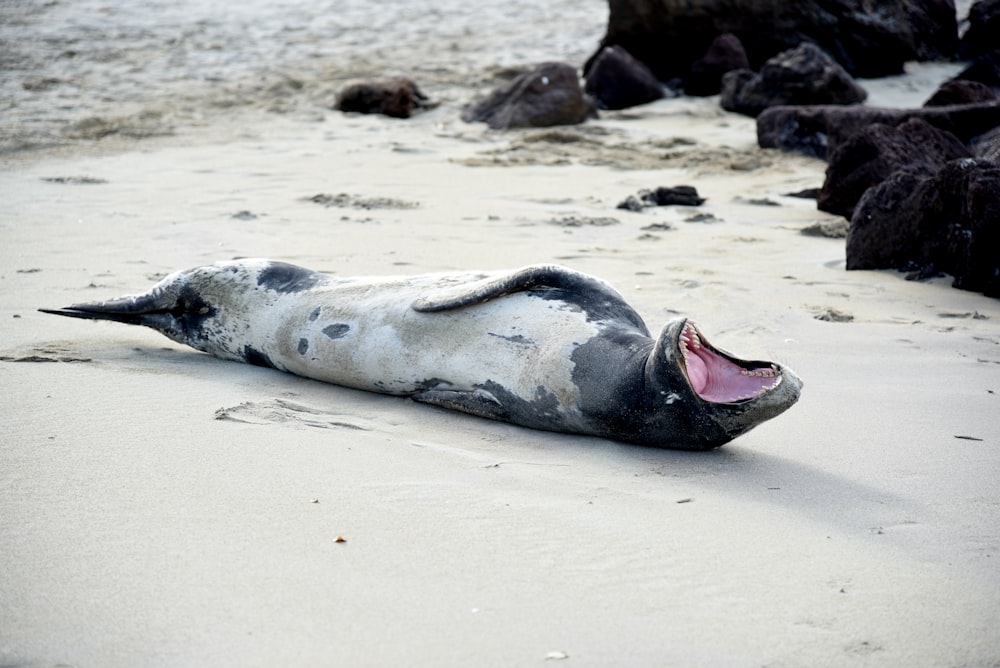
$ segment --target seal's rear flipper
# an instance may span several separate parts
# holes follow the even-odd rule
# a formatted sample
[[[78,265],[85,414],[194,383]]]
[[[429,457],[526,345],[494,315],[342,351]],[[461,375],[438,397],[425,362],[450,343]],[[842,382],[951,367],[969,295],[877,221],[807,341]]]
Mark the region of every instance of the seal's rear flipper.
[[[425,403],[490,419],[504,421],[509,421],[509,413],[501,403],[494,395],[484,389],[468,390],[447,390],[429,389],[411,396],[417,402]]]

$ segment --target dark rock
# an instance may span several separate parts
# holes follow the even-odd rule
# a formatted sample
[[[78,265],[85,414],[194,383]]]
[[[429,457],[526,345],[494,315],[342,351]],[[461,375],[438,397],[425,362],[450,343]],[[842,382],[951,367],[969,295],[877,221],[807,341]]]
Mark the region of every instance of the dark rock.
[[[817,199],[817,208],[850,219],[858,202],[867,189],[881,182],[900,169],[929,176],[936,173],[949,161],[972,156],[968,149],[950,133],[939,130],[918,118],[912,118],[897,126],[875,123],[866,127],[843,143],[831,154],[824,183]]]
[[[626,50],[619,46],[608,46],[599,53],[586,77],[585,92],[596,99],[599,107],[609,109],[622,109],[651,102],[664,97],[663,86],[645,65],[631,56]]]
[[[752,68],[757,68],[774,55],[806,41],[814,43],[833,56],[852,76],[877,77],[902,73],[904,62],[925,58],[940,59],[952,57],[957,41],[957,21],[953,0],[800,0],[793,2],[785,0],[609,0],[609,22],[600,46],[620,45],[648,66],[661,81],[687,77],[694,62],[703,56],[716,36],[733,33],[744,46]]]
[[[392,78],[383,80],[354,82],[346,86],[338,93],[334,108],[346,112],[357,112],[365,114],[380,114],[397,118],[409,118],[415,110],[429,106],[428,99],[411,80],[403,78]]]
[[[730,71],[750,68],[750,63],[743,45],[735,35],[729,33],[716,37],[704,55],[693,63],[689,74],[685,82],[685,93],[694,96],[708,96],[718,94],[721,89],[722,76]]]
[[[781,53],[766,62],[758,75],[747,76],[745,69],[725,74],[722,79],[721,104],[724,109],[755,117],[768,107],[786,105],[810,105],[825,104],[848,105],[861,103],[867,96],[866,91],[857,84],[844,69],[818,47],[810,43],[803,43],[795,48]]]
[[[618,209],[636,212],[641,212],[646,206],[640,198],[634,195],[629,195],[626,199],[619,203],[616,207]]]
[[[677,205],[688,206],[699,206],[706,200],[699,195],[695,187],[684,185],[673,187],[658,187],[652,191],[644,191],[641,195],[643,199],[652,203],[657,206]]]
[[[990,87],[996,92],[1000,92],[1000,49],[994,49],[975,58],[968,67],[957,75],[954,79],[959,79],[980,82]]]
[[[821,188],[808,188],[799,191],[787,193],[783,196],[804,199],[817,199]]]
[[[851,224],[846,245],[847,269],[897,269],[915,272],[916,277],[927,277],[942,272],[954,275],[953,287],[984,292],[987,296],[1000,297],[1000,190],[1000,166],[993,162],[967,158],[950,162],[933,177],[900,170],[885,181],[867,191],[859,203]]]
[[[484,99],[465,108],[461,116],[465,122],[486,122],[492,129],[503,129],[517,127],[542,127],[581,123],[595,114],[593,102],[584,97],[575,68],[565,63],[544,63],[533,70],[517,77],[509,83],[496,89]]]
[[[907,109],[891,109],[860,106],[839,106],[773,107],[766,110],[757,117],[757,134],[759,146],[803,153],[825,159],[839,145],[868,125],[876,122],[895,126],[910,118],[919,118],[940,129],[951,132],[963,143],[968,143],[970,139],[1000,125],[1000,101],[956,106]]]
[[[637,196],[630,195],[615,208],[634,211],[640,211],[647,207],[675,205],[690,206],[699,206],[706,200],[699,195],[695,187],[684,185],[672,187],[658,187],[653,190],[640,190]]]
[[[924,103],[923,107],[948,106],[993,101],[997,100],[997,96],[991,87],[979,82],[960,79],[953,79],[942,84],[934,94]]]
[[[946,60],[953,58],[959,46],[958,21],[954,0],[903,0],[901,4],[906,15],[912,35],[916,59],[921,61]],[[879,2],[879,8],[889,3]]]
[[[979,0],[971,5],[968,18],[969,26],[959,43],[958,54],[962,59],[970,59],[989,52],[997,48],[997,37],[1000,33],[1000,0]]]

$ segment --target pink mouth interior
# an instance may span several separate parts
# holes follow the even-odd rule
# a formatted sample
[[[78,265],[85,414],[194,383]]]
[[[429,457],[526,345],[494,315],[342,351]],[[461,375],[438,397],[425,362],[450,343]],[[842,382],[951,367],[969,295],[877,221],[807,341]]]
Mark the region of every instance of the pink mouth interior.
[[[775,366],[741,365],[715,352],[701,337],[699,331],[690,323],[686,323],[678,341],[688,379],[693,389],[703,400],[714,403],[731,403],[755,398],[776,387],[781,381],[780,373]]]

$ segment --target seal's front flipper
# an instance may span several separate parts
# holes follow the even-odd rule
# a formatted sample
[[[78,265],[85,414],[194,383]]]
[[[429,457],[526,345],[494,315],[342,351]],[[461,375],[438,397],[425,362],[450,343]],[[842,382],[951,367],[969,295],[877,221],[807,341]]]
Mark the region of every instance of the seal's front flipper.
[[[588,301],[601,300],[624,304],[623,296],[605,282],[582,273],[557,265],[532,265],[500,274],[488,275],[473,281],[437,289],[414,301],[411,306],[417,312],[437,312],[460,308],[481,303],[507,295],[525,291],[551,289],[570,293],[575,300]]]
[[[510,294],[543,286],[560,287],[568,283],[568,275],[585,277],[570,270],[554,265],[534,265],[507,272],[483,275],[475,280],[459,283],[436,289],[412,302],[412,308],[419,312],[438,312],[478,304]]]
[[[482,389],[466,390],[428,389],[411,396],[416,401],[495,420],[509,421],[509,413],[498,399],[491,393]]]
[[[648,331],[640,316],[627,304],[621,294],[605,282],[582,273],[557,265],[533,265],[503,273],[482,276],[469,282],[464,282],[433,290],[412,302],[411,308],[419,312],[439,312],[471,306],[520,292],[530,292],[541,298],[558,300],[588,314],[588,319],[630,323],[637,332],[648,336]]]

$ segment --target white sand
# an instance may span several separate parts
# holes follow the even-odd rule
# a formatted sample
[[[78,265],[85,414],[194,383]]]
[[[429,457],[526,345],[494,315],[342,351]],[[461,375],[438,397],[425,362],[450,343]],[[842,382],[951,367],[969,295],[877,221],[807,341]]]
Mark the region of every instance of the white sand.
[[[0,173],[0,320],[3,324],[0,380],[0,665],[37,666],[766,666],[988,666],[1000,663],[1000,332],[1000,301],[949,288],[950,279],[911,283],[895,272],[845,272],[843,241],[802,235],[801,228],[830,217],[785,194],[822,183],[823,162],[756,149],[752,120],[719,112],[715,100],[669,100],[565,130],[572,143],[523,142],[544,132],[495,133],[456,121],[460,99],[408,121],[315,111],[318,121],[240,113],[174,137],[147,139],[127,149],[7,160]],[[149,330],[51,317],[34,310],[139,291],[172,270],[240,256],[267,256],[342,275],[416,272],[559,262],[610,280],[656,329],[677,313],[694,317],[713,342],[742,356],[773,358],[791,366],[806,382],[802,399],[792,410],[713,453],[685,453],[533,431],[220,360],[175,345]],[[684,223],[693,210],[673,207],[630,214],[613,206],[642,187],[696,185],[716,222]],[[320,192],[418,202],[416,208],[328,208],[307,200]],[[890,100],[909,84],[872,81]],[[830,309],[854,316],[849,323],[815,319]],[[557,224],[604,217],[619,220],[610,226]],[[102,179],[94,184],[50,182],[53,177]],[[642,230],[661,221],[672,230]]]

